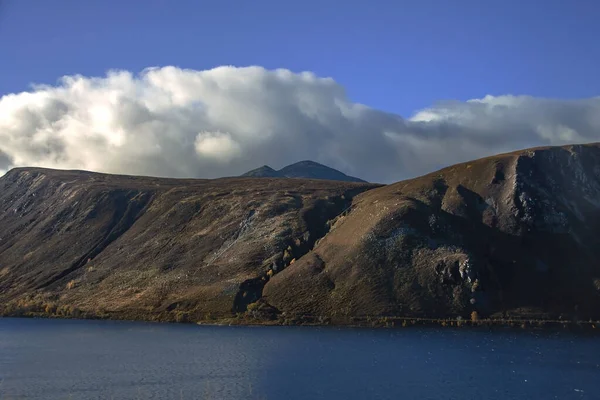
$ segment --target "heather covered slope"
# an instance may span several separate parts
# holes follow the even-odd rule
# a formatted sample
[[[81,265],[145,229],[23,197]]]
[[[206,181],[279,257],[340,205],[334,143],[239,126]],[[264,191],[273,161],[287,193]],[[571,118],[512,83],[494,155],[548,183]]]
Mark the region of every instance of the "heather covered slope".
[[[431,317],[469,317],[474,310],[481,316],[528,316],[540,318],[564,317],[581,319],[600,318],[600,161],[600,145],[595,144],[533,149],[478,160],[453,166],[425,176],[369,191],[356,197],[350,211],[337,219],[328,235],[308,254],[272,279],[265,287],[263,300],[289,315],[316,315],[333,317],[393,315]]]
[[[13,170],[0,179],[0,305],[6,314],[23,306],[37,305],[52,312],[57,309],[77,310],[90,315],[112,315],[116,317],[172,319],[175,314],[197,320],[209,315],[217,316],[243,310],[260,296],[264,282],[273,274],[310,249],[315,241],[326,233],[327,223],[350,204],[352,196],[374,186],[352,183],[274,179],[259,180],[238,178],[211,180],[183,180],[107,175],[85,172],[26,168]]]
[[[32,168],[14,169],[0,179],[0,313],[13,314],[24,311],[60,315],[80,315],[124,318],[197,321],[240,314],[286,322],[301,322],[307,316],[322,322],[352,323],[354,318],[393,316],[439,318],[469,317],[473,311],[483,317],[503,317],[600,319],[600,144],[522,150],[452,166],[425,176],[386,186],[321,180],[232,178],[212,180],[183,180],[122,176]]]

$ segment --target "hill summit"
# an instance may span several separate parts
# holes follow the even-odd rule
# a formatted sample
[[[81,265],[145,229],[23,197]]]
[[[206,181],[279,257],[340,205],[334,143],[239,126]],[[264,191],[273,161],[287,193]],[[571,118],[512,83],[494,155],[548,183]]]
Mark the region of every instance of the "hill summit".
[[[247,172],[241,175],[243,177],[263,177],[296,178],[315,179],[341,181],[354,182],[360,182],[364,183],[367,181],[351,176],[349,176],[340,171],[316,162],[308,160],[304,160],[287,166],[279,170],[276,170],[266,165]]]

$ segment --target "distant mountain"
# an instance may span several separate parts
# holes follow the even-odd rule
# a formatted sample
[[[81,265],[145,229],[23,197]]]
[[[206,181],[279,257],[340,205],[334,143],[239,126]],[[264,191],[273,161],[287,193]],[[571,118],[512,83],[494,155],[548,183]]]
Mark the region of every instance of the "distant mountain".
[[[367,182],[355,177],[349,176],[337,170],[315,162],[313,161],[305,160],[287,166],[277,171],[266,165],[243,174],[242,177],[270,177],[293,178],[317,179],[354,182]]]
[[[240,176],[247,177],[285,177],[277,171],[270,167],[266,165],[263,166],[252,170]]]

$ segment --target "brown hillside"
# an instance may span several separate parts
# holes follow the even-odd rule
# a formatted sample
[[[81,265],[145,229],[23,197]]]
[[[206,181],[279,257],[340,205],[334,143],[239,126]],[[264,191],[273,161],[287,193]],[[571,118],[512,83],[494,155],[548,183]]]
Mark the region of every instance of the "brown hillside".
[[[513,315],[557,318],[562,315],[582,319],[600,316],[600,164],[600,145],[594,144],[528,150],[491,157],[453,166],[428,175],[365,192],[356,198],[350,212],[338,218],[329,234],[307,255],[271,280],[265,287],[265,300],[287,314],[338,316],[375,316],[388,315],[432,317],[467,317],[475,310],[481,315]]]
[[[174,312],[186,313],[191,318],[201,319],[206,315],[229,315],[234,311],[245,311],[246,305],[260,297],[263,285],[267,278],[310,249],[315,241],[326,233],[327,221],[349,206],[353,196],[374,185],[323,181],[237,178],[210,180],[184,180],[108,175],[85,172],[26,168],[13,170],[0,179],[0,304],[10,311],[23,305],[38,304],[75,309],[94,315],[108,314],[133,318],[167,318]]]
[[[33,168],[14,169],[0,179],[0,314],[11,315],[26,313],[78,316],[196,321],[239,314],[290,322],[313,316],[318,321],[347,322],[356,317],[406,316],[436,318],[469,317],[474,310],[482,317],[512,316],[546,318],[600,319],[600,144],[530,149],[459,164],[422,177],[386,186],[344,182],[270,178],[234,178],[211,180],[183,180],[107,175],[78,171],[61,171]]]

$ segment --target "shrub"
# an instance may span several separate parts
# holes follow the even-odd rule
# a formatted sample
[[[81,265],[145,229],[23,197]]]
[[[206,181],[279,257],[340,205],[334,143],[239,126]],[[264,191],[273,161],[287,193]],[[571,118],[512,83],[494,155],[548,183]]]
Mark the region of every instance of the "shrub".
[[[73,308],[72,307],[67,305],[64,305],[57,308],[57,314],[60,315],[67,317],[71,316],[73,312]]]
[[[177,311],[175,314],[175,321],[180,323],[189,321],[188,314],[187,312],[181,311]]]
[[[471,320],[471,321],[475,322],[479,320],[479,313],[478,315],[477,311],[472,311],[471,316],[470,314]]]
[[[56,306],[51,304],[47,304],[44,310],[46,314],[50,314],[51,315],[56,313]]]

